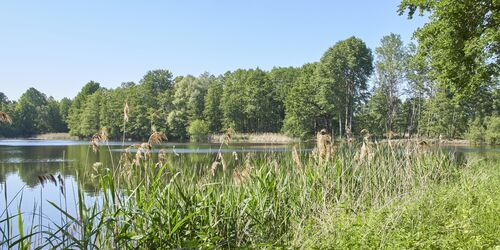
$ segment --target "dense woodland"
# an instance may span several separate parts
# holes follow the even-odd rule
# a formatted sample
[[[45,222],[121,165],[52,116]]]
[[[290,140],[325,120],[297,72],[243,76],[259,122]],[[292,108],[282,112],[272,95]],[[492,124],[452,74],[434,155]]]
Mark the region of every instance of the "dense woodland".
[[[145,139],[154,130],[163,132],[171,139],[202,138],[204,134],[221,132],[230,127],[239,132],[280,132],[303,138],[309,137],[319,130],[325,128],[336,136],[347,137],[359,134],[360,130],[367,129],[376,136],[382,137],[394,133],[401,137],[433,137],[458,138],[469,137],[477,141],[495,142],[500,136],[500,112],[499,63],[500,39],[498,5],[491,1],[468,1],[455,5],[446,0],[430,5],[416,1],[404,0],[400,5],[399,15],[407,15],[411,19],[416,12],[430,11],[430,22],[415,32],[414,37],[419,44],[404,44],[398,34],[390,34],[382,38],[378,47],[373,51],[360,39],[351,37],[336,43],[325,51],[319,61],[305,64],[300,67],[276,67],[269,71],[258,69],[239,69],[216,76],[206,73],[199,76],[174,76],[168,69],[150,70],[138,83],[128,81],[113,89],[102,88],[98,82],[89,81],[73,99],[56,100],[30,87],[17,101],[12,101],[0,92],[0,110],[12,116],[12,124],[0,123],[0,137],[24,137],[47,132],[66,132],[86,139],[105,126],[113,138]],[[124,121],[124,106],[129,109],[128,120]]]

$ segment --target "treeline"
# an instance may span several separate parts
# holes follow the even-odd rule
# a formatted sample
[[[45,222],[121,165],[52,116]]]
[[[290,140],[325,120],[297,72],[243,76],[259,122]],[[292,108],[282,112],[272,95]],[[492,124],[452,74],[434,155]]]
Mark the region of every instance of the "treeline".
[[[209,133],[219,133],[231,127],[239,132],[281,132],[294,136],[307,138],[324,128],[337,136],[350,137],[364,129],[369,130],[373,135],[383,137],[389,134],[407,137],[417,136],[458,138],[468,134],[470,124],[474,125],[475,137],[478,130],[483,129],[500,114],[500,91],[497,81],[484,82],[467,95],[454,90],[433,76],[433,70],[423,56],[419,56],[417,46],[403,43],[399,35],[391,34],[382,38],[380,45],[372,52],[361,39],[352,37],[337,43],[327,50],[318,62],[305,64],[301,67],[274,68],[268,72],[260,69],[240,69],[216,76],[206,73],[196,77],[191,75],[174,77],[170,71],[161,69],[147,72],[138,83],[130,82],[122,83],[119,88],[107,89],[92,81],[86,84],[74,99],[57,101],[31,88],[16,102],[10,101],[2,94],[0,101],[2,110],[12,115],[13,125],[0,124],[0,136],[6,137],[31,135],[40,133],[67,131],[82,138],[88,138],[105,127],[112,138],[120,139],[124,136],[136,140],[145,140],[153,130],[163,132],[171,139],[201,139]],[[127,120],[123,115],[127,106]]]
[[[67,98],[57,101],[52,97],[48,97],[44,94],[34,88],[30,88],[20,97],[18,101],[10,101],[5,94],[0,91],[0,111],[9,116],[8,122],[4,121],[0,123],[0,137],[27,137],[42,133],[57,132],[67,132],[68,128],[66,122],[71,104],[71,100]]]

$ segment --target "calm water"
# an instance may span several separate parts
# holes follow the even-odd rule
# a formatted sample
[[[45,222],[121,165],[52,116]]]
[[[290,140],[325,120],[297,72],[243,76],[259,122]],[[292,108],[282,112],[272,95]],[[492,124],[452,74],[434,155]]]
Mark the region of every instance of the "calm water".
[[[111,167],[112,162],[117,163],[121,154],[127,146],[123,147],[120,143],[109,142],[109,146],[102,146],[96,154],[90,150],[88,142],[83,141],[31,140],[0,140],[0,220],[6,217],[6,206],[11,215],[17,213],[18,209],[23,213],[23,218],[30,218],[36,205],[38,212],[41,206],[44,217],[41,223],[46,225],[53,221],[57,222],[60,213],[46,201],[52,201],[67,209],[71,214],[75,214],[77,179],[83,189],[87,204],[93,204],[101,194],[99,187],[98,179],[92,177],[95,170],[92,166],[97,162],[102,162],[101,168]],[[192,167],[210,164],[210,159],[216,155],[220,145],[212,144],[168,143],[157,147],[152,151],[157,153],[161,148],[167,151],[170,162],[182,164],[184,160]],[[238,144],[229,147],[225,146],[222,151],[229,154],[233,152],[243,153],[248,152],[253,152],[258,155],[273,152],[286,152],[290,150],[290,145]],[[470,153],[479,154],[485,157],[500,156],[500,148],[481,147],[442,147],[443,150],[448,150],[466,154]],[[60,176],[64,181],[63,189],[65,193],[66,201],[62,195],[61,187],[49,182],[42,185],[38,178],[43,175],[53,175],[56,179]],[[14,226],[13,230],[15,235],[17,230]],[[36,219],[34,223],[40,223]]]
[[[51,201],[66,209],[71,214],[76,214],[77,180],[85,193],[86,204],[94,204],[102,194],[99,188],[99,178],[92,178],[95,173],[94,163],[102,162],[101,170],[112,165],[112,161],[116,164],[119,160],[120,156],[131,143],[122,146],[122,142],[111,142],[105,146],[101,146],[98,152],[94,153],[89,147],[89,143],[85,141],[47,140],[0,140],[0,221],[6,217],[6,206],[11,216],[17,214],[18,208],[22,212],[26,227],[30,225],[31,216],[35,207],[37,212],[41,209],[44,217],[41,222],[36,218],[34,224],[50,225],[51,221],[58,222],[60,212],[46,201]],[[212,159],[219,150],[220,144],[215,144],[166,143],[155,147],[153,151],[153,159],[161,148],[166,151],[171,162],[186,165],[182,162],[189,162],[190,166],[211,164]],[[253,152],[257,154],[263,154],[271,152],[286,152],[291,148],[286,145],[242,144],[224,146],[221,151],[229,154],[236,152],[243,154],[247,152]],[[42,185],[39,176],[50,176],[51,174],[57,181],[59,177],[64,181],[63,188],[64,196],[61,190],[60,181],[57,186],[50,181]],[[13,228],[13,233],[17,235],[17,224]],[[1,229],[5,226],[0,224]]]

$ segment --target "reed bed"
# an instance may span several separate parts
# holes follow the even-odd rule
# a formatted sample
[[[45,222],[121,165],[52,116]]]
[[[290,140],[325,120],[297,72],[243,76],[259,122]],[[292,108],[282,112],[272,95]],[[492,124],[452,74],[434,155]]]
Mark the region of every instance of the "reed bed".
[[[69,215],[63,207],[53,203],[66,219],[64,225],[56,225],[50,230],[31,230],[28,235],[45,238],[45,244],[34,246],[32,237],[20,236],[14,239],[3,234],[3,243],[13,246],[80,248],[153,249],[183,248],[300,247],[301,240],[312,231],[322,229],[312,227],[314,221],[326,214],[333,216],[357,215],[389,206],[395,201],[411,196],[434,185],[452,183],[466,164],[457,160],[453,154],[431,149],[416,143],[374,144],[365,140],[362,144],[354,145],[350,144],[332,145],[328,141],[328,151],[318,156],[318,150],[312,153],[301,151],[298,146],[288,153],[246,154],[236,153],[228,154],[202,155],[203,160],[190,162],[182,156],[166,155],[163,151],[157,156],[151,155],[151,143],[160,141],[164,138],[158,134],[146,145],[138,145],[136,152],[127,150],[113,171],[103,172],[92,177],[99,179],[103,195],[102,202],[88,206],[83,201],[83,192],[78,188],[78,215]]]

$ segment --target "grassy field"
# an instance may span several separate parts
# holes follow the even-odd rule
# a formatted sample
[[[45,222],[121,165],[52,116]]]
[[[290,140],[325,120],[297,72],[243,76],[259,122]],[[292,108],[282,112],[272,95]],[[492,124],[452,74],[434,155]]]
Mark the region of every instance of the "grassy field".
[[[144,249],[167,248],[260,248],[264,247],[309,248],[488,248],[500,245],[499,192],[499,160],[474,158],[462,159],[452,154],[411,143],[394,145],[381,144],[343,145],[331,148],[327,158],[320,158],[316,153],[302,153],[295,148],[291,153],[203,155],[194,162],[161,152],[156,157],[150,154],[148,144],[124,153],[119,161],[106,172],[103,166],[94,166],[96,174],[79,178],[95,178],[101,185],[103,196],[101,205],[83,203],[80,190],[79,212],[75,216],[60,208],[65,223],[46,228],[24,228],[22,235],[13,236],[2,230],[2,243],[7,246],[35,248],[35,239],[42,237],[46,245],[39,247],[74,248],[137,248]],[[17,225],[22,216],[10,217],[9,225]]]

